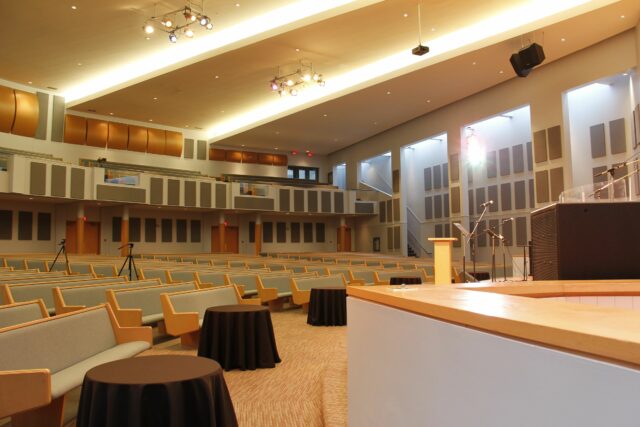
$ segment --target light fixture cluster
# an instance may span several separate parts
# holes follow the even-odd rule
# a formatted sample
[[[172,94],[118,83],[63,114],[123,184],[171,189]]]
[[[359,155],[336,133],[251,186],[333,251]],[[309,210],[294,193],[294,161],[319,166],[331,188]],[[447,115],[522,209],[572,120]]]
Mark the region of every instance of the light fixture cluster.
[[[313,157],[313,152],[309,150],[305,150],[305,155],[308,157]],[[298,155],[299,153],[299,151],[297,150],[292,150],[290,154],[294,156]]]
[[[287,74],[281,74],[279,66],[277,74],[269,83],[269,86],[272,91],[277,93],[281,96],[291,95],[296,97],[303,88],[311,84],[316,84],[321,87],[325,86],[326,81],[323,78],[322,74],[315,71],[311,62],[303,59],[299,61],[296,70]]]
[[[153,16],[148,19],[143,27],[143,31],[148,35],[153,34],[157,29],[168,34],[168,38],[171,43],[176,43],[179,37],[183,35],[188,38],[193,38],[195,34],[193,26],[199,25],[207,30],[213,30],[213,25],[210,18],[204,14],[203,2],[196,2],[188,1],[184,7],[159,15]]]

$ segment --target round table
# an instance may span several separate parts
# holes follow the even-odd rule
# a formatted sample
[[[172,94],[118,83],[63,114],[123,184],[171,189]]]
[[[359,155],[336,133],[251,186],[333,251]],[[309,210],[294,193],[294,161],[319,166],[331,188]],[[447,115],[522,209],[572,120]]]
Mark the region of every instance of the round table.
[[[323,287],[321,288],[311,288],[310,298],[307,321],[308,324],[316,326],[341,326],[346,325],[347,321],[346,300],[346,287]]]
[[[231,399],[219,364],[209,359],[191,356],[158,355],[125,359],[103,364],[89,370],[86,374],[83,382],[76,424],[77,427],[178,427],[187,426],[204,427],[237,426],[237,420]]]
[[[277,349],[270,313],[266,307],[251,305],[227,305],[207,308],[201,329],[198,355],[216,360],[226,370],[238,369],[245,370],[254,370],[258,368],[274,368],[276,363],[281,362]]]

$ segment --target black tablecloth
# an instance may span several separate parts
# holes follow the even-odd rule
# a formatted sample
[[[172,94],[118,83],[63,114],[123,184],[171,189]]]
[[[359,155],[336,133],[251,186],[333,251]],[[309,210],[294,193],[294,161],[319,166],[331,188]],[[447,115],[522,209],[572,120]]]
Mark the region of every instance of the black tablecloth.
[[[342,287],[328,287],[324,288],[312,288],[311,290],[308,314],[307,323],[316,326],[339,326],[346,325],[347,321],[346,300],[346,288]]]
[[[206,427],[238,426],[232,402],[219,364],[209,359],[190,356],[158,355],[154,356],[131,358],[103,364],[88,371],[83,382],[76,427],[181,427],[185,426]]]
[[[257,368],[272,368],[281,361],[279,357],[269,310],[265,307],[249,305],[228,305],[208,308],[206,312],[200,334],[200,340],[198,350],[198,355],[216,360],[226,371],[237,368],[243,370],[253,370]]]
[[[419,277],[391,277],[390,280],[390,285],[398,285],[407,284],[405,285],[414,284],[422,284],[422,279]]]
[[[475,273],[467,271],[467,273],[475,278],[476,280],[481,281],[486,280],[490,280],[490,273],[488,272],[475,272]]]

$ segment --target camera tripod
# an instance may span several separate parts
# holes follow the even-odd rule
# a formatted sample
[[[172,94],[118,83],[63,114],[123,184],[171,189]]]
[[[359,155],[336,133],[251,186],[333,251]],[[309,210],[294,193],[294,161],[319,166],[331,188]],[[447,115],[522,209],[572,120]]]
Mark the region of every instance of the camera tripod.
[[[54,267],[61,253],[63,253],[65,258],[66,270],[68,274],[70,273],[68,257],[67,258],[66,243],[66,239],[64,238],[59,243],[60,247],[53,262],[49,268],[49,271],[54,271]]]
[[[123,263],[118,273],[119,277],[127,264],[128,266],[128,274],[129,280],[132,280],[132,275],[135,273],[136,280],[139,280],[137,270],[134,259],[132,254],[132,250],[134,245],[133,243],[128,243],[118,248],[118,250],[128,246],[128,254]]]

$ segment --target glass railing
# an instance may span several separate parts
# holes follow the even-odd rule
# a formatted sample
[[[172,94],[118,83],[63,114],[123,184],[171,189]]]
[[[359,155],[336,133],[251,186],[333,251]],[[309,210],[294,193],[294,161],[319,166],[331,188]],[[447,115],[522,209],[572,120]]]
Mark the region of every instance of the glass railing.
[[[240,195],[247,196],[253,196],[264,197],[268,196],[269,189],[270,185],[241,182],[240,185]]]
[[[624,179],[613,182],[589,184],[569,189],[562,192],[559,197],[559,203],[584,203],[620,201],[629,201],[628,181]]]
[[[127,185],[136,186],[140,184],[140,174],[135,172],[129,171],[109,169],[105,169],[104,182],[114,184],[122,184]]]

